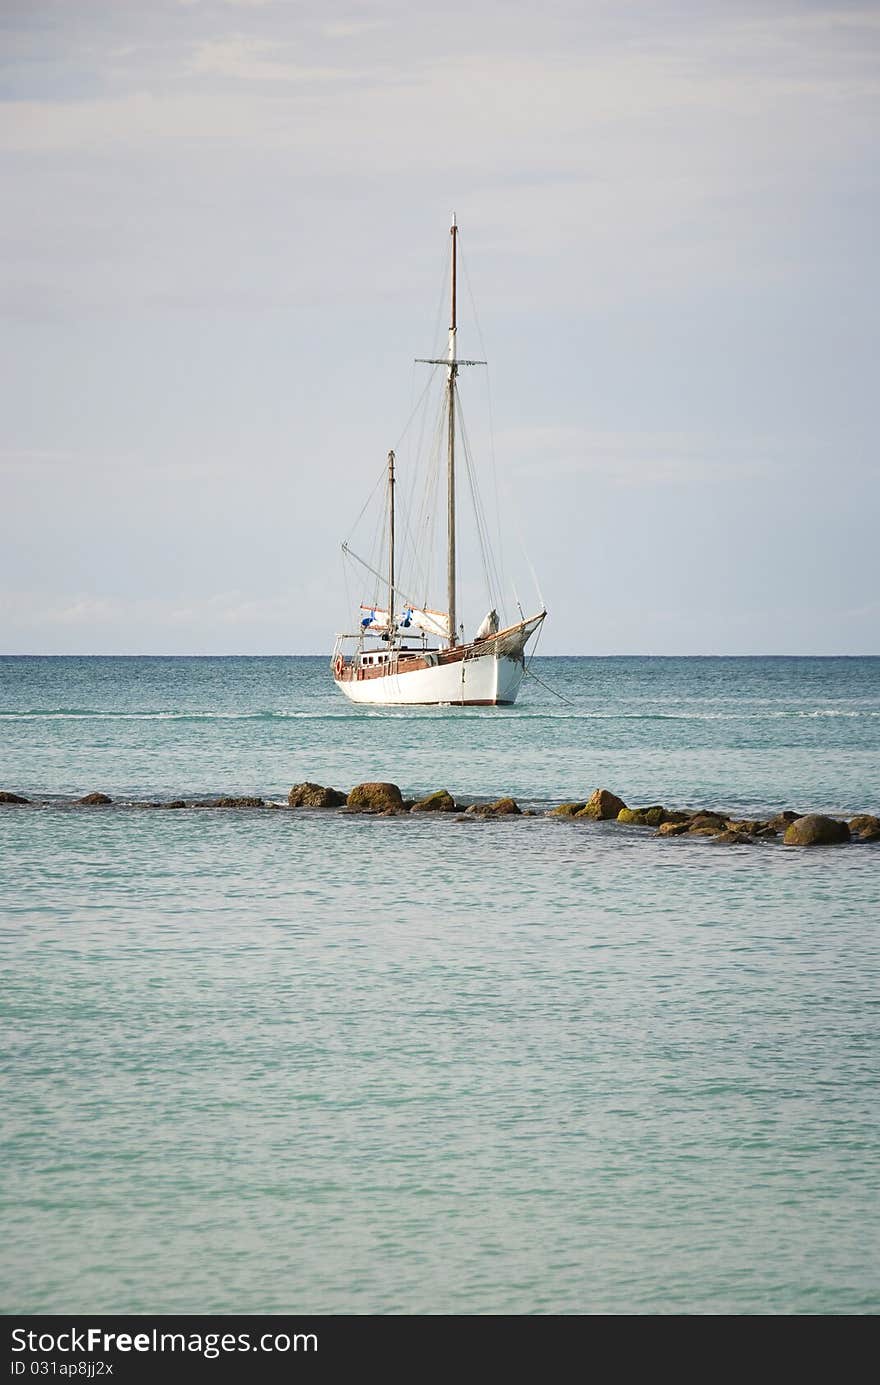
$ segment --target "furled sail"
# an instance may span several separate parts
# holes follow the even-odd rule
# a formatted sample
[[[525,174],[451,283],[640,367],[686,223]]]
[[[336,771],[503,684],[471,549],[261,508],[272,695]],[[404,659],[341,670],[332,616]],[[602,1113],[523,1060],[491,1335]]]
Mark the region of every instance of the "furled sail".
[[[406,607],[399,622],[399,628],[408,628],[414,626],[428,634],[444,639],[449,640],[449,621],[448,614],[425,609]]]

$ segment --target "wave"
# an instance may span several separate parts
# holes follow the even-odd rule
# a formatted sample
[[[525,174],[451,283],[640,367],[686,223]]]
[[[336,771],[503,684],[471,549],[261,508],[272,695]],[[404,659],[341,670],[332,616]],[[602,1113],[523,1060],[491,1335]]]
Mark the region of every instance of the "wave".
[[[358,720],[363,717],[390,720],[416,717],[433,719],[490,717],[492,722],[511,720],[518,722],[567,721],[656,722],[752,722],[827,718],[880,719],[880,709],[793,709],[743,708],[737,711],[700,711],[660,712],[578,709],[541,710],[524,707],[515,709],[419,708],[374,707],[370,708],[342,708],[335,712],[276,709],[255,711],[145,710],[128,711],[80,708],[33,709],[0,712],[0,722],[42,721],[265,722],[295,720],[325,722]]]

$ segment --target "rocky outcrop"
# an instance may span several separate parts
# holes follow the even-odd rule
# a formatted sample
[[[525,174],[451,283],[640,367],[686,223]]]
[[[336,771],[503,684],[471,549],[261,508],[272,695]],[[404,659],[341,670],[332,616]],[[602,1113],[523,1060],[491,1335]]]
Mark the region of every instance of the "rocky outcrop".
[[[603,788],[595,791],[580,812],[575,816],[601,820],[613,820],[618,818],[619,813],[627,807],[624,801],[608,790]]]
[[[850,841],[850,829],[846,822],[816,814],[801,816],[788,826],[783,839],[786,846],[808,846],[842,844]]]
[[[413,803],[411,808],[411,812],[454,812],[458,810],[454,797],[445,789],[441,789]]]
[[[355,786],[349,793],[346,802],[347,807],[351,810],[360,812],[381,813],[389,811],[404,811],[404,804],[399,787],[393,783],[383,782],[368,782]]]
[[[92,806],[101,806],[113,804],[113,799],[109,796],[100,792],[92,792],[76,801],[79,805]]]
[[[176,799],[157,805],[163,809],[174,810],[184,809],[188,806],[186,801],[181,799]]]
[[[579,815],[586,805],[583,801],[578,802],[566,802],[553,809],[548,812],[547,816],[554,817],[564,817],[571,818]]]
[[[246,809],[261,808],[265,807],[265,802],[262,798],[254,797],[223,797],[212,801],[205,806],[220,808],[233,808]]]
[[[481,804],[473,805],[466,810],[467,814],[484,817],[520,816],[521,811],[515,800],[509,797],[505,797],[488,804]]]
[[[753,839],[748,833],[727,829],[715,834],[712,839],[715,842],[729,844],[751,844]]]
[[[31,801],[25,797],[10,791],[0,790],[0,804],[26,804]]]
[[[329,808],[340,807],[346,803],[346,795],[336,789],[309,782],[305,782],[293,786],[290,790],[288,796],[288,805],[292,808],[304,807],[309,808]]]
[[[689,820],[681,821],[666,821],[659,824],[656,836],[677,836],[688,832],[689,828]]]

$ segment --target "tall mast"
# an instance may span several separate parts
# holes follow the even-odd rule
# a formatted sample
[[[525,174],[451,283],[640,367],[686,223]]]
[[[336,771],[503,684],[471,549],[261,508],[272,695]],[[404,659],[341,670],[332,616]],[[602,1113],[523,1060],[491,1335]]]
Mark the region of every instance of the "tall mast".
[[[393,634],[394,626],[395,561],[395,514],[394,491],[395,481],[394,472],[395,454],[392,449],[388,455],[389,483],[389,505],[390,517],[389,588],[388,606],[389,634]]]
[[[456,555],[455,462],[455,384],[457,372],[456,351],[456,284],[457,228],[455,215],[453,212],[451,231],[452,242],[451,255],[451,319],[448,344],[448,495],[447,499],[448,555],[447,575],[448,581],[449,643],[452,648],[457,642],[456,587]]]

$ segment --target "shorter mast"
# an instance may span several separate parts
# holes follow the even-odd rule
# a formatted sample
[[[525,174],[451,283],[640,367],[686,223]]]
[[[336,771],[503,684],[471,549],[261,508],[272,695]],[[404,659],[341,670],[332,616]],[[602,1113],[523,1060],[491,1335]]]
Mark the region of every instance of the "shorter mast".
[[[395,504],[394,497],[395,477],[394,472],[395,454],[392,449],[388,455],[389,483],[390,540],[389,549],[389,585],[388,608],[389,636],[393,634],[394,628],[395,561]]]
[[[451,319],[448,342],[448,482],[447,505],[448,558],[447,565],[449,638],[450,647],[456,646],[457,640],[456,586],[456,516],[455,493],[455,384],[457,371],[456,354],[456,282],[457,226],[454,212],[450,233],[452,238],[451,257]]]

